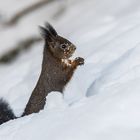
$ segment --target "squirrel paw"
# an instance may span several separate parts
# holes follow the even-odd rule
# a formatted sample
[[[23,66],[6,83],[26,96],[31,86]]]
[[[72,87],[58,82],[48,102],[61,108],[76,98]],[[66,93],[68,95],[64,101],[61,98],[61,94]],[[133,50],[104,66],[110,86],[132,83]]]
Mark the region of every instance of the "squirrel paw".
[[[84,63],[84,59],[80,57],[76,57],[78,58],[75,58],[75,61],[77,65],[83,65]]]

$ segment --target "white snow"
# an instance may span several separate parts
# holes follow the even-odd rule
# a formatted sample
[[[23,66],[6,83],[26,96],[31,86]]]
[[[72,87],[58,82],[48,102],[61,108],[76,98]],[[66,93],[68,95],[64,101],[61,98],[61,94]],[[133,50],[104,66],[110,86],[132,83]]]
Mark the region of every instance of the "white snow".
[[[73,57],[80,56],[85,58],[85,65],[78,68],[73,77],[65,89],[64,96],[58,92],[53,92],[48,95],[45,109],[36,114],[33,114],[25,117],[10,121],[0,126],[0,140],[140,140],[140,55],[140,2],[136,0],[74,0],[68,1],[61,1],[61,3],[52,3],[41,10],[31,14],[22,20],[14,27],[0,31],[0,44],[2,44],[0,50],[0,55],[13,46],[15,42],[32,35],[39,35],[37,28],[37,25],[42,25],[44,21],[49,21],[54,25],[59,33],[73,42],[77,47],[77,51]],[[0,96],[8,101],[17,116],[21,115],[39,76],[41,66],[43,43],[41,42],[28,52],[23,54],[14,62],[9,65],[0,65]],[[64,13],[57,19],[53,18],[61,4],[67,6]],[[13,15],[11,12],[13,8],[6,10],[6,0],[3,4],[1,12],[5,10],[7,15]],[[29,3],[23,0],[22,0],[21,5],[16,5],[16,10],[13,10],[13,13]],[[12,6],[20,2],[13,0]],[[30,4],[34,1],[30,0]]]

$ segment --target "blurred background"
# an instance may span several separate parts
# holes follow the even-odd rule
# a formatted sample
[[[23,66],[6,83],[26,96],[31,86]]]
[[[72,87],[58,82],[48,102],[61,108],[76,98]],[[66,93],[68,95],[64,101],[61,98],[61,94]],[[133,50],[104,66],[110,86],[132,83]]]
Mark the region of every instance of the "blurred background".
[[[0,63],[7,63],[11,62],[19,56],[20,52],[27,50],[32,47],[37,43],[41,41],[40,35],[39,34],[38,25],[43,25],[44,22],[47,21],[54,25],[57,31],[66,37],[72,40],[79,46],[84,46],[84,45],[88,46],[91,42],[96,41],[96,39],[106,33],[106,31],[111,30],[115,25],[119,23],[122,18],[126,18],[129,15],[135,12],[138,12],[139,6],[139,2],[136,0],[117,0],[119,1],[111,0],[75,0],[27,0],[6,0],[0,2],[0,45],[1,43],[0,50]]]
[[[14,60],[19,54],[19,53],[32,47],[37,43],[41,41],[40,34],[39,35],[38,25],[43,25],[45,21],[47,21],[53,24],[60,20],[61,16],[66,12],[67,6],[71,3],[70,1],[66,1],[60,0],[61,1],[53,0],[28,0],[30,1],[22,0],[19,1],[15,0],[5,0],[7,1],[0,2],[0,43],[3,44],[0,48],[0,63],[8,63]]]

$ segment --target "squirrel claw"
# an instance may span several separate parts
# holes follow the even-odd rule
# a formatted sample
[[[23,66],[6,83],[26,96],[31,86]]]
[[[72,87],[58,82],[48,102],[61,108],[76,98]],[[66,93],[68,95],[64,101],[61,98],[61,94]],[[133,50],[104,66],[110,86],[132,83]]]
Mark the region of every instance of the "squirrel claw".
[[[75,58],[75,61],[77,65],[83,65],[84,63],[84,59],[80,57],[76,57],[78,58]]]

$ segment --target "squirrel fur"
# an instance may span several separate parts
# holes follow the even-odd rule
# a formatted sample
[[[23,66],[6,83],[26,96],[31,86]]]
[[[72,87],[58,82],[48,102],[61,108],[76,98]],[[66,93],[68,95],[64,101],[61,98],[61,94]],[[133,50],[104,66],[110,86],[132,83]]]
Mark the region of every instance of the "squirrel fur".
[[[46,97],[50,91],[58,91],[63,93],[63,90],[67,83],[68,83],[77,67],[77,66],[85,64],[84,63],[84,59],[80,57],[78,57],[73,60],[70,59],[77,47],[68,40],[58,35],[55,29],[48,23],[46,23],[44,28],[40,26],[40,28],[41,34],[45,42],[43,56],[42,68],[40,76],[38,81],[32,93],[28,102],[22,115],[23,118],[23,116],[38,112],[44,108],[46,101]],[[1,124],[12,119],[13,119],[17,118],[12,111],[9,106],[4,100],[0,100],[0,124]]]

